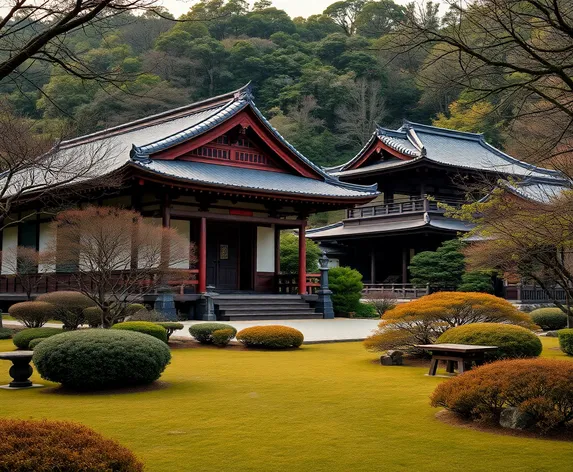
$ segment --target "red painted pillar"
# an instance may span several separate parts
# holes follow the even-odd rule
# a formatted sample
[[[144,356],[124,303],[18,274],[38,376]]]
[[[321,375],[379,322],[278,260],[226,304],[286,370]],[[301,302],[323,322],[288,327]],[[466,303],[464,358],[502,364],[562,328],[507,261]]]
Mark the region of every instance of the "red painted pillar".
[[[299,230],[299,275],[298,290],[299,294],[306,294],[306,244],[305,229],[306,221],[301,226]]]
[[[198,268],[199,272],[198,277],[198,289],[199,293],[205,293],[207,286],[206,282],[207,248],[207,238],[206,229],[207,231],[206,218],[201,216],[200,223],[199,248],[198,261]]]

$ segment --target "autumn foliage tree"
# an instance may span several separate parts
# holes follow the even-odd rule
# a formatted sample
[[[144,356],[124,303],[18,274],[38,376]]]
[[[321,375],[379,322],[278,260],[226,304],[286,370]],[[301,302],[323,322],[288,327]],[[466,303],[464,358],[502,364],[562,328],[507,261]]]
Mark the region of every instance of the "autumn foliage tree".
[[[536,327],[530,317],[516,309],[510,302],[492,295],[483,293],[461,292],[438,292],[398,306],[386,312],[375,333],[365,340],[365,347],[370,350],[377,351],[382,351],[390,349],[404,349],[412,353],[420,353],[414,345],[432,343],[449,328],[474,323],[507,323],[521,326],[532,329]]]
[[[52,263],[68,270],[79,290],[94,302],[102,311],[102,325],[107,328],[123,316],[127,303],[133,295],[143,295],[154,290],[160,285],[175,277],[186,277],[186,273],[176,268],[183,263],[189,265],[194,259],[194,252],[188,240],[177,233],[175,229],[156,225],[143,218],[137,212],[110,207],[89,207],[85,209],[74,209],[60,212],[53,223],[53,232],[56,236],[50,245]]]

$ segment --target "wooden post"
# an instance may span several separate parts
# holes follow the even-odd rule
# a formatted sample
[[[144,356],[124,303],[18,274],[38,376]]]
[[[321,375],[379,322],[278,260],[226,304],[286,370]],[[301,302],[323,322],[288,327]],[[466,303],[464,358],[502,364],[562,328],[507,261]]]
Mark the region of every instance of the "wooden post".
[[[299,272],[298,291],[300,295],[306,294],[306,242],[305,229],[306,221],[300,226],[299,233]]]
[[[200,223],[199,248],[198,255],[198,268],[199,272],[198,277],[198,289],[199,293],[205,293],[207,285],[206,283],[207,249],[207,235],[206,233],[207,229],[206,218],[201,216]]]
[[[279,291],[279,287],[280,265],[280,226],[275,223],[274,230],[275,230],[274,235],[274,248],[275,254],[274,252],[275,258],[274,267],[275,279],[274,284],[276,293],[280,292]]]
[[[407,248],[403,248],[402,253],[402,283],[405,284],[407,283],[408,273],[407,264],[408,266],[408,250]]]
[[[375,257],[375,251],[373,247],[370,252],[370,272],[371,284],[375,284],[376,283],[375,279],[376,279]]]

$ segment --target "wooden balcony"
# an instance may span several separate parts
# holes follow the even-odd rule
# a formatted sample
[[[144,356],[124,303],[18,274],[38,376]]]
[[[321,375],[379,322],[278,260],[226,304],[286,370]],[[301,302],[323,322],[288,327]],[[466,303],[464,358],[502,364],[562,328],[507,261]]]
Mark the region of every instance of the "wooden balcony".
[[[449,199],[437,197],[424,197],[426,198],[413,199],[400,202],[396,202],[372,205],[361,206],[347,210],[347,219],[353,219],[373,217],[387,217],[407,214],[420,213],[425,213],[425,212],[442,214],[445,212],[444,205],[459,208],[466,202],[460,199]]]

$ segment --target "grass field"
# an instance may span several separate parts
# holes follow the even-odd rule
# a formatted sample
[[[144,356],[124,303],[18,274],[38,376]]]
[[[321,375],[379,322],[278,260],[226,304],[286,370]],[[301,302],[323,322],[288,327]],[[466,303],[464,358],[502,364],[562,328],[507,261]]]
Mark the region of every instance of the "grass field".
[[[442,423],[435,418],[437,410],[429,407],[428,396],[442,379],[425,377],[426,367],[383,367],[375,363],[376,356],[365,351],[359,343],[305,345],[297,351],[273,352],[201,348],[173,350],[173,361],[164,374],[162,388],[136,393],[92,394],[64,394],[53,388],[13,391],[0,390],[1,415],[10,417],[64,419],[83,423],[131,448],[145,463],[148,471],[340,471],[427,472],[438,471],[571,472],[573,465],[573,443],[567,442],[506,436],[460,428]],[[557,349],[556,339],[544,339],[544,355],[570,360]],[[0,363],[0,385],[9,382],[8,363]],[[0,351],[13,350],[11,341],[0,341]]]

